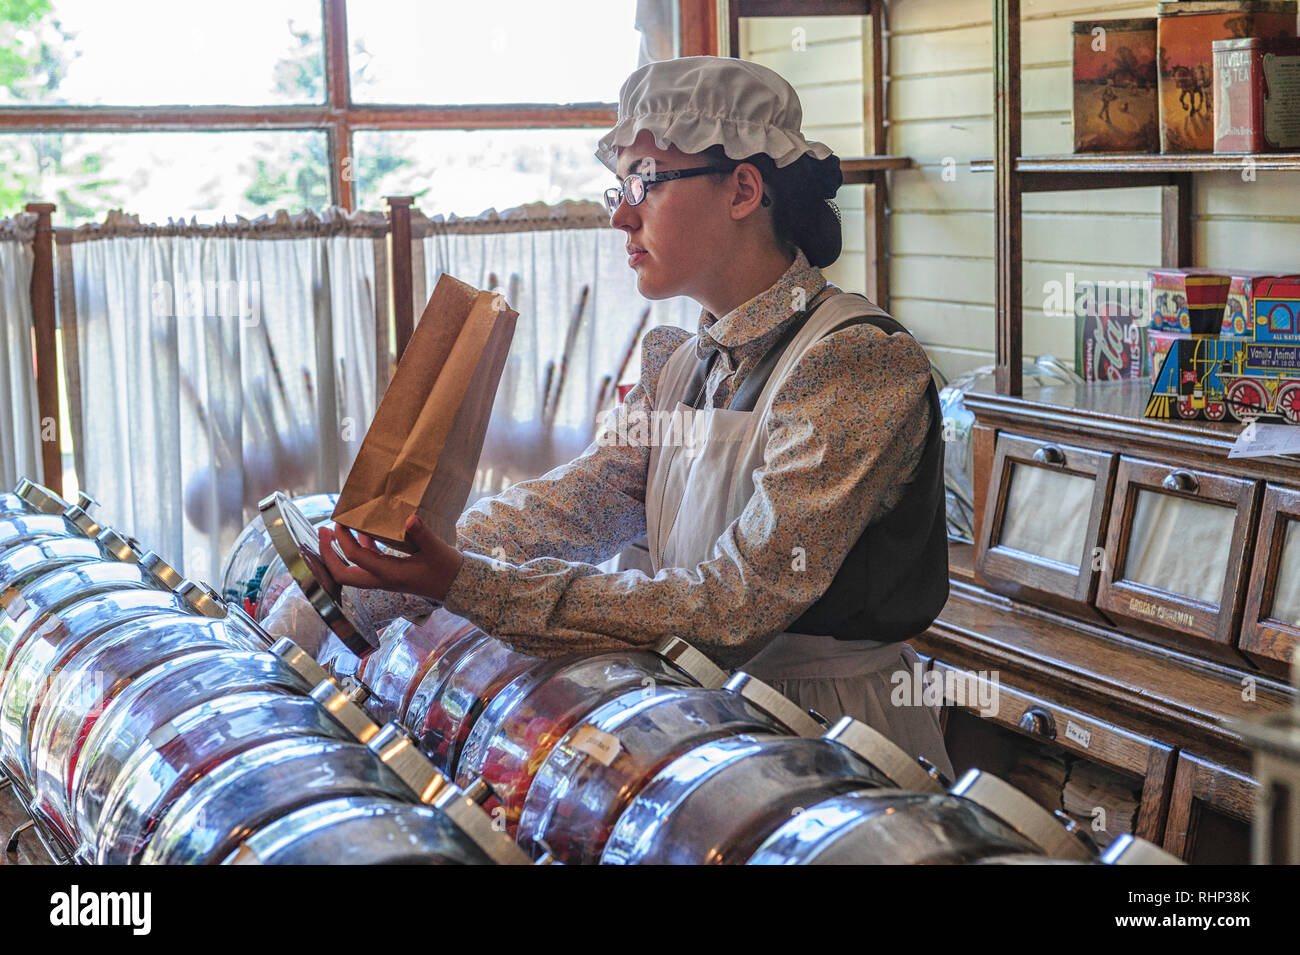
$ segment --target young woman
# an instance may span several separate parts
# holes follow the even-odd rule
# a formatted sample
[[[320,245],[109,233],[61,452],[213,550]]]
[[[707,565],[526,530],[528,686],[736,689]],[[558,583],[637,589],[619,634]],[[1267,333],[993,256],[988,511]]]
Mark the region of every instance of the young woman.
[[[621,87],[618,125],[599,141],[597,156],[619,179],[607,195],[612,226],[623,231],[640,293],[649,300],[688,295],[702,306],[698,335],[673,327],[654,328],[644,337],[640,380],[581,458],[470,507],[459,521],[456,545],[438,539],[414,517],[408,525],[413,557],[391,557],[346,530],[321,531],[322,552],[340,584],[431,597],[518,650],[541,656],[637,647],[679,635],[725,666],[743,669],[832,720],[847,714],[863,720],[951,775],[934,707],[921,705],[919,658],[903,641],[925,630],[947,599],[947,571],[940,409],[924,350],[904,329],[861,296],[839,293],[820,272],[841,253],[840,219],[830,201],[843,181],[836,156],[800,133],[801,108],[793,88],[770,69],[731,58],[687,57],[642,66]],[[644,534],[650,568],[605,574],[595,566]]]

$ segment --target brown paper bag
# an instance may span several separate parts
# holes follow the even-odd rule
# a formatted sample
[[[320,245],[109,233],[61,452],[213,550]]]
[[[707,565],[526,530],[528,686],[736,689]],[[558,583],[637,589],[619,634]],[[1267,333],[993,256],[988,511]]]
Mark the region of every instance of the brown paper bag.
[[[455,546],[455,525],[471,490],[495,395],[514,333],[517,316],[498,295],[476,289],[445,274],[439,280],[380,403],[332,515],[335,522],[405,550],[405,522],[415,512],[441,538]]]

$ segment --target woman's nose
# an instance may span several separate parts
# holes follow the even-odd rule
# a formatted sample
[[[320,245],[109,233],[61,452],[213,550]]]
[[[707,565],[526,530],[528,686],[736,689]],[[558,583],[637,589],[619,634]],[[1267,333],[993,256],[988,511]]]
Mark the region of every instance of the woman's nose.
[[[611,217],[611,225],[616,228],[626,229],[630,231],[636,226],[638,219],[638,213],[635,207],[631,206],[625,200],[621,200]]]

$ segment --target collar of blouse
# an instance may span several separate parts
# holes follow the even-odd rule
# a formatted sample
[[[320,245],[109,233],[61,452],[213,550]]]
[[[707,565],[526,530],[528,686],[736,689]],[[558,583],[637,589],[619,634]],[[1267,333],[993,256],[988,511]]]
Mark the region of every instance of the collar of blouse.
[[[716,350],[733,360],[750,345],[764,339],[781,328],[826,286],[827,281],[819,269],[810,265],[802,250],[798,250],[794,262],[774,285],[720,318],[705,309],[701,312],[697,350],[699,358],[704,359]]]

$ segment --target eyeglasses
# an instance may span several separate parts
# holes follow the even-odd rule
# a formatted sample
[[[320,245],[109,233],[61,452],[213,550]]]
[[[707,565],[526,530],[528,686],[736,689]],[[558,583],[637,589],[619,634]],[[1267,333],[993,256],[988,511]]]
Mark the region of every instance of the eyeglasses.
[[[727,173],[735,169],[736,165],[712,165],[703,167],[648,173],[632,173],[624,179],[622,185],[609,188],[604,193],[605,202],[611,217],[615,214],[623,201],[634,207],[643,201],[650,185],[711,173]],[[766,207],[771,205],[771,199],[764,193],[761,204]]]

